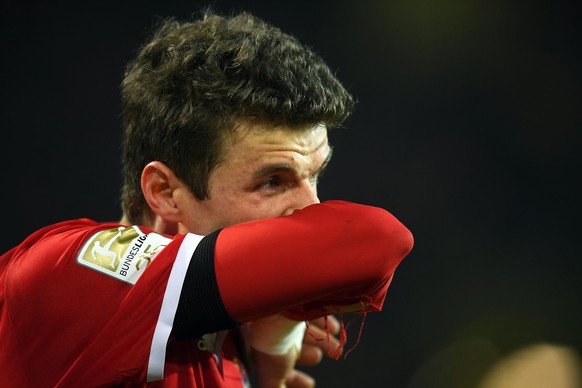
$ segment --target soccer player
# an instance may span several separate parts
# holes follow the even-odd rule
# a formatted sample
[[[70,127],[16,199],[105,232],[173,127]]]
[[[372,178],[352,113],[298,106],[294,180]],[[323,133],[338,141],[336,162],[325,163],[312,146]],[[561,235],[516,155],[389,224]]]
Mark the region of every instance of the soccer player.
[[[327,130],[342,123],[353,109],[354,101],[320,57],[278,29],[246,13],[228,18],[208,13],[199,20],[184,23],[166,21],[128,66],[122,86],[124,126],[123,155],[123,219],[119,222],[101,223],[86,219],[66,221],[39,230],[0,258],[0,386],[26,387],[131,386],[176,387],[249,387],[249,372],[255,374],[259,387],[304,387],[313,384],[309,377],[294,370],[295,360],[321,346],[338,355],[344,342],[327,335],[321,318],[334,313],[366,312],[380,309],[396,267],[412,247],[412,235],[394,216],[382,209],[340,201],[319,202],[316,182],[332,156]],[[325,341],[308,341],[305,321],[317,322],[308,328]]]

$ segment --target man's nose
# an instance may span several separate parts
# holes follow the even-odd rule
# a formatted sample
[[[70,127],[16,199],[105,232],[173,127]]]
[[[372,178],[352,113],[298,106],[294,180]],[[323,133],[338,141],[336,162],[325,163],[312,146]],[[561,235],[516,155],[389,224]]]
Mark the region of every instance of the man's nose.
[[[316,184],[312,184],[308,181],[304,181],[299,187],[298,186],[292,196],[291,203],[284,215],[288,215],[292,213],[296,210],[301,209],[313,204],[320,203],[317,193],[317,188]]]

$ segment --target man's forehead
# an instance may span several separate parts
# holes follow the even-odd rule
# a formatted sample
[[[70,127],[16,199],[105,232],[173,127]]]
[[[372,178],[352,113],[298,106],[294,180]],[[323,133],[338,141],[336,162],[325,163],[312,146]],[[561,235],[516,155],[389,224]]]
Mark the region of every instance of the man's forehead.
[[[325,168],[331,156],[331,148],[328,143],[327,136],[327,128],[323,126],[315,126],[299,128],[284,127],[280,126],[270,128],[241,126],[235,130],[224,144],[221,160],[211,174],[211,187],[219,175],[223,185],[226,181],[233,182],[246,182],[250,180],[256,180],[266,175],[280,171],[286,171],[298,176],[307,176],[316,174]]]
[[[309,154],[315,152],[320,152],[329,153],[328,148],[327,129],[325,125],[285,126],[286,125],[270,126],[267,124],[255,124],[241,123],[235,130],[231,132],[225,143],[225,152],[239,151],[244,152],[272,150],[279,149],[293,151],[303,154]]]
[[[259,160],[256,164],[255,168],[252,171],[252,179],[258,179],[262,177],[267,176],[280,171],[288,171],[297,174],[301,173],[302,171],[297,169],[298,165],[301,166],[301,164],[288,162],[271,162],[263,160]],[[332,148],[328,147],[327,153],[325,154],[325,158],[317,158],[307,165],[303,166],[306,170],[302,173],[317,174],[326,168],[332,156]]]

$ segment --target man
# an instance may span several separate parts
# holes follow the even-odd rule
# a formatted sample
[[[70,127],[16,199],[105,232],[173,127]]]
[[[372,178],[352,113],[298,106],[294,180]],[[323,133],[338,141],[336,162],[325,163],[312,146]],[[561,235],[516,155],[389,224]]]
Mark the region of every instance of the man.
[[[124,123],[123,164],[124,168],[123,219],[118,223],[99,223],[87,219],[64,222],[40,230],[0,258],[0,365],[0,386],[81,386],[240,387],[248,385],[248,367],[252,368],[260,387],[307,386],[310,380],[292,369],[296,359],[314,349],[307,339],[301,353],[306,321],[316,321],[332,313],[379,311],[396,267],[413,246],[409,230],[383,209],[337,201],[319,204],[316,180],[332,157],[326,130],[342,123],[354,107],[351,97],[318,56],[281,31],[246,13],[228,19],[210,13],[192,23],[165,22],[128,67],[122,87]],[[339,355],[338,343],[316,324],[308,328],[323,340],[318,343]]]

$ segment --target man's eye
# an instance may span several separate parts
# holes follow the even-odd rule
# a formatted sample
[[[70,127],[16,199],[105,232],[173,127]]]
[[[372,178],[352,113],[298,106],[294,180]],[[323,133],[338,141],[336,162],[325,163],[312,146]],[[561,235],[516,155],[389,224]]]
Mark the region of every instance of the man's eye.
[[[281,182],[279,178],[275,176],[273,176],[259,184],[257,188],[269,189],[273,189],[279,186],[280,186]]]

